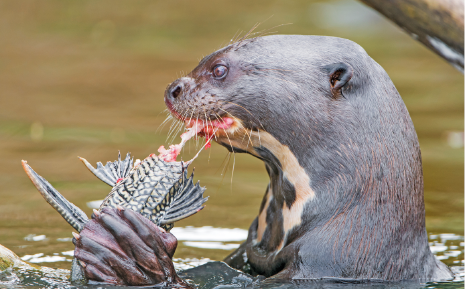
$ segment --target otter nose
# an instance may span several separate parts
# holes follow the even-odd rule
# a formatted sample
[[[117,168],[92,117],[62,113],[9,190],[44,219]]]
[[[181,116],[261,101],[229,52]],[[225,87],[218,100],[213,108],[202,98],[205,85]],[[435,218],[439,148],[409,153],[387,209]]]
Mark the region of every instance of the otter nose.
[[[169,92],[171,97],[174,99],[175,99],[179,96],[183,89],[183,87],[182,83],[177,83],[179,84],[174,85],[170,90]]]

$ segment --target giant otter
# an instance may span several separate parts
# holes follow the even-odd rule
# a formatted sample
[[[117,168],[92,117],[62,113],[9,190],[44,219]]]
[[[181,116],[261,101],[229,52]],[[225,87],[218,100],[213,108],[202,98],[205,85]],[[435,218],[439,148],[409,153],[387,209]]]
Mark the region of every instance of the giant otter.
[[[425,221],[421,156],[417,136],[405,105],[386,72],[358,45],[346,39],[320,36],[277,35],[241,40],[205,57],[192,72],[170,84],[165,93],[165,101],[172,114],[190,125],[193,120],[211,123],[200,133],[208,136],[214,133],[216,141],[231,151],[248,153],[264,161],[270,180],[258,216],[251,224],[247,241],[224,260],[230,266],[269,278],[290,279],[315,279],[327,277],[355,279],[408,280],[443,280],[453,278],[450,270],[433,256],[428,245]],[[111,276],[137,276],[143,276],[150,265],[143,260],[143,267],[116,261],[111,256],[115,251],[99,251],[101,246],[111,248],[112,244],[100,244],[97,249],[83,241],[88,234],[83,234],[76,243],[76,256],[88,265],[87,276],[98,281],[111,280]],[[141,241],[158,232],[136,223],[136,218],[127,221],[122,212],[106,214],[107,222],[99,215],[93,222],[102,222],[116,237],[112,240],[115,244],[130,237]],[[162,270],[156,265],[161,278],[148,281],[141,277],[134,277],[119,282],[134,285],[160,281],[180,283],[173,270]],[[150,260],[159,259],[164,263],[172,256],[172,249],[163,253],[164,243],[153,243],[144,250]],[[134,264],[145,257],[127,254],[126,258]],[[136,246],[126,241],[123,246]],[[117,227],[124,223],[124,230]]]

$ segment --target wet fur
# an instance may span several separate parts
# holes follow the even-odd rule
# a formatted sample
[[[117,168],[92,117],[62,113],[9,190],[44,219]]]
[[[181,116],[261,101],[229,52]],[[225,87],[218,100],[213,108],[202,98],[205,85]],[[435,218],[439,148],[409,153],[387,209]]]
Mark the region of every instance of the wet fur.
[[[362,279],[402,280],[409,279],[450,279],[452,275],[446,266],[435,258],[429,249],[425,224],[421,156],[417,136],[406,107],[386,72],[358,45],[346,39],[318,36],[281,36],[277,35],[245,40],[227,47],[208,56],[187,76],[176,81],[167,90],[167,95],[179,117],[186,119],[217,119],[228,114],[240,121],[241,127],[225,136],[218,136],[217,141],[231,151],[249,153],[263,160],[270,178],[269,195],[266,194],[259,213],[264,215],[266,227],[258,229],[259,219],[255,219],[250,228],[247,241],[225,260],[232,266],[269,277],[300,279],[331,277]],[[305,197],[287,177],[282,162],[270,148],[270,144],[260,139],[260,134],[265,134],[290,152],[282,153],[284,158],[295,157],[307,175],[314,197]],[[229,67],[227,78],[220,80],[212,79],[211,70],[216,63],[223,63]],[[284,221],[286,212],[300,212],[300,222],[285,230]],[[170,98],[170,89],[181,84],[182,92],[176,99]],[[341,88],[332,84],[332,77],[340,78]],[[259,140],[249,137],[254,132]]]

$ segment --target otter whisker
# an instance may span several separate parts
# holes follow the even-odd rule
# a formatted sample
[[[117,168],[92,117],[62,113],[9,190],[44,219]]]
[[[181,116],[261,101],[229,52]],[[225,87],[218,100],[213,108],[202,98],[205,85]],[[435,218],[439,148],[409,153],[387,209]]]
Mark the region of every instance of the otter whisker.
[[[177,124],[180,121],[176,118],[173,118],[173,120],[170,126],[167,137],[166,141],[168,141],[168,139],[169,139],[173,129]]]
[[[214,126],[212,122],[211,117],[208,117],[208,120],[210,121],[210,125],[213,129]],[[212,137],[214,136],[216,141],[216,134],[213,134]],[[207,119],[207,117],[204,109],[205,116]],[[208,122],[207,120],[207,124],[208,126]]]
[[[194,111],[195,110],[194,107],[189,108],[188,110],[189,112],[189,109],[191,109],[191,112],[188,122],[189,125],[191,122]],[[189,152],[190,154],[190,150],[191,142],[189,142],[189,146],[188,150],[189,148]]]
[[[220,184],[220,188],[221,187],[224,181],[225,176],[228,168],[229,168],[229,165],[231,157],[231,152],[228,152],[228,154],[227,158],[228,156],[227,160],[228,158],[226,165],[225,165],[221,174],[222,175],[222,179]]]
[[[251,138],[252,130],[251,128],[250,131],[250,135],[247,131],[247,128],[245,128],[245,131],[248,137],[248,141],[247,144],[246,149],[248,149],[249,141],[251,144],[253,148],[253,142]]]
[[[194,107],[192,107],[192,111],[190,117],[189,118],[189,122],[188,123],[190,124],[192,120],[192,117],[194,113],[194,109],[195,111]]]
[[[250,140],[250,136],[247,130],[242,124],[239,119],[235,117],[235,116],[228,112],[223,109],[219,108],[221,110],[227,113],[228,114],[237,121],[238,124],[243,128],[245,133],[249,138]],[[245,134],[242,140],[242,143],[245,136]],[[253,143],[252,144],[253,146]]]
[[[179,121],[177,118],[174,118],[175,121],[171,124],[168,134],[167,140],[169,139],[171,134],[177,125],[178,125]]]
[[[174,140],[174,139],[179,132],[179,131],[183,126],[184,123],[180,120],[179,121],[178,119],[176,124],[168,135],[167,140],[168,143],[172,143]],[[183,115],[185,111],[183,111],[179,114],[182,116]],[[170,142],[169,139],[171,138],[172,138]]]
[[[199,138],[197,136],[198,133],[197,128],[197,124],[195,127],[196,144],[196,149],[198,148],[199,144]],[[198,123],[199,117],[197,113],[196,123]]]
[[[241,127],[243,127],[240,121],[238,120],[240,119],[238,119],[230,113],[223,109],[219,108],[219,109],[223,111],[229,115],[236,120],[239,125],[241,125]],[[232,149],[232,145],[231,143],[231,147]]]
[[[163,112],[167,112],[169,114],[168,108],[165,108],[165,109],[157,114],[157,117],[161,115],[159,114],[165,113]]]
[[[236,35],[237,34],[239,33],[239,29],[238,29],[231,39],[229,43],[228,42],[228,46],[232,44],[233,43],[234,43]]]
[[[283,23],[285,24],[280,24],[273,27],[256,32],[255,32],[252,34],[250,36],[259,34],[255,37],[261,37],[272,34],[279,32],[277,31],[271,31],[269,30],[277,28],[279,27],[288,25],[292,25],[294,23]],[[272,16],[271,15],[268,19],[262,22],[263,23],[269,20]]]
[[[168,114],[164,121],[157,127],[156,132],[157,132],[162,129],[163,129],[163,128],[168,121],[173,119],[173,116],[170,114]]]
[[[224,131],[229,142],[231,147],[232,152],[234,152],[234,148],[233,147],[230,139],[228,134],[226,130],[224,130]],[[222,117],[220,116],[215,112],[216,115],[220,118],[223,123],[224,125],[225,123]]]
[[[261,144],[260,131],[258,128],[257,131],[259,140],[260,148],[262,145]]]
[[[167,140],[168,144],[172,144],[174,141],[174,140],[179,133],[179,132],[182,127],[183,123],[179,121],[176,126],[171,135],[170,136],[169,140],[168,141]]]
[[[179,123],[179,127],[178,127],[175,135],[179,133],[184,127],[185,129],[184,122],[185,121],[180,120]],[[181,112],[181,118],[184,119],[185,110],[182,114]]]
[[[209,153],[207,164],[209,164],[209,160],[210,162],[212,148],[210,148]]]
[[[231,193],[232,191],[232,187],[233,177],[235,165],[235,153],[233,153],[233,165],[231,175]]]
[[[260,24],[258,21],[244,36],[240,37],[241,33],[242,35],[242,30],[241,32],[238,36],[234,43],[231,44],[229,49],[233,49],[236,51],[240,48],[248,43],[249,42],[245,42],[246,39],[247,41],[252,34],[252,33]]]
[[[250,135],[252,134],[252,130],[250,130],[250,134],[248,134],[248,141],[246,147],[246,151],[248,148],[250,142],[253,148],[253,140],[252,142],[251,137]],[[245,129],[246,131],[248,130],[246,129]]]
[[[228,154],[231,152],[227,152],[224,159],[223,160],[218,168],[215,173],[216,175],[221,169],[223,172],[224,168],[224,165],[228,156]],[[222,175],[222,174],[223,173],[219,174]]]
[[[213,113],[216,115],[217,119],[219,119],[224,125],[225,123],[225,122],[223,118],[216,112]],[[224,131],[227,136],[227,132],[225,129]],[[216,134],[215,136],[215,140],[217,140]]]
[[[243,143],[246,136],[246,134],[244,134],[242,139],[241,142],[242,143]],[[248,142],[246,148],[247,150],[248,148]]]
[[[238,40],[238,42],[234,43],[238,46],[236,50],[239,48],[240,48],[240,46],[243,42],[243,41],[247,39],[250,35],[261,23],[259,22],[257,22],[245,35]]]
[[[277,33],[275,32],[270,32],[271,29],[274,29],[278,27],[292,24],[293,23],[288,23],[277,25],[273,27],[260,31],[252,33],[259,26],[270,19],[270,18],[274,16],[272,14],[271,16],[262,22],[259,22],[254,25],[244,36],[239,39],[234,43],[233,43],[235,47],[234,47],[236,51],[241,47],[245,45],[247,43],[243,43],[246,42],[244,41],[250,39],[248,43],[252,42],[259,37],[274,33]],[[251,38],[252,36],[257,35],[258,33],[258,37]]]
[[[235,36],[233,41],[232,45],[234,45],[238,42],[241,37],[241,36],[244,31],[242,30],[241,29],[240,33],[238,29],[239,34],[238,32],[237,36]]]
[[[214,127],[212,122],[211,119],[212,118],[207,117],[207,116],[206,112],[205,107],[203,107],[205,119],[206,126],[208,127],[208,119],[210,122],[210,126],[213,128]],[[212,133],[214,134],[210,137],[210,141],[212,137],[215,136],[215,133]],[[209,138],[208,134],[206,137],[206,141],[208,142],[208,136]]]
[[[206,113],[205,107],[203,107],[204,114],[205,118],[205,123],[207,127],[208,125],[208,119]],[[211,125],[212,127],[214,126],[212,125]]]
[[[183,122],[179,120],[177,125],[176,125],[174,130],[173,128],[173,133],[171,137],[171,141],[170,141],[167,143],[172,143],[181,130],[182,129],[184,128],[184,122]]]
[[[264,129],[263,125],[262,124],[259,119],[255,116],[248,110],[242,106],[238,104],[232,102],[226,101],[224,101],[224,102],[232,104],[237,106],[243,109],[248,113],[255,119],[259,122],[261,127]]]
[[[168,133],[166,140],[166,142],[170,143],[169,142],[169,140],[174,132],[175,128],[179,125],[179,120],[175,120],[173,124],[174,124]]]

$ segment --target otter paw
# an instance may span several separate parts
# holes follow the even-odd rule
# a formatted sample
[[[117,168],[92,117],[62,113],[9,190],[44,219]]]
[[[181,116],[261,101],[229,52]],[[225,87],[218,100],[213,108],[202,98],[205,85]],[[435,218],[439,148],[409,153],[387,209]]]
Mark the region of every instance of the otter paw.
[[[182,279],[177,276],[172,260],[177,244],[177,240],[173,235],[158,227],[141,215],[130,210],[119,207],[118,209],[110,208],[104,208],[101,212],[95,211],[90,221],[85,226],[79,235],[75,234],[73,241],[75,245],[75,256],[80,262],[88,279],[97,282],[124,285],[152,285],[156,284],[185,287],[189,286]]]

